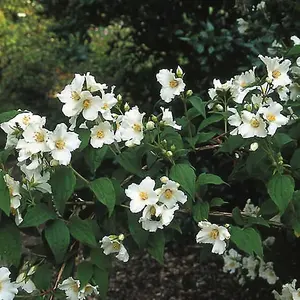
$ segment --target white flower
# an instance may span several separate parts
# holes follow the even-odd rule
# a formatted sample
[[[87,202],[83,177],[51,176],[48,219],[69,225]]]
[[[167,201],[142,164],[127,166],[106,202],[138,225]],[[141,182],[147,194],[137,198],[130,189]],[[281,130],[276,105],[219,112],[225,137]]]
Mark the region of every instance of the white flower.
[[[13,300],[18,292],[17,286],[13,283],[10,280],[10,276],[11,272],[5,267],[1,267],[0,270],[0,299],[3,300]]]
[[[86,84],[87,88],[90,92],[100,91],[103,92],[106,88],[107,90],[107,85],[105,84],[101,84],[96,82],[94,76],[90,75],[90,72],[86,72],[88,73],[85,75]]]
[[[125,190],[125,194],[131,199],[130,204],[130,208],[131,212],[136,213],[140,212],[146,205],[150,205],[155,204],[158,202],[158,198],[157,194],[154,190],[155,185],[155,181],[149,177],[148,176],[144,179],[143,179],[139,185],[133,183]]]
[[[172,127],[177,130],[181,130],[181,126],[176,124],[177,123],[173,120],[173,116],[172,113],[169,109],[169,108],[164,109],[163,107],[160,107],[162,111],[163,115],[162,116],[162,120],[164,124],[164,125]]]
[[[238,30],[240,34],[245,34],[249,27],[249,23],[242,18],[238,18],[237,20],[238,26]]]
[[[252,256],[248,256],[250,257],[243,257],[242,264],[242,268],[247,270],[249,274],[245,275],[253,280],[257,276],[256,269],[256,268],[259,263],[259,261]]]
[[[275,88],[279,86],[285,86],[291,83],[291,81],[287,73],[288,73],[290,65],[291,65],[291,61],[286,59],[287,60],[282,61],[282,58],[277,58],[279,57],[272,58],[265,56],[259,55],[259,58],[263,61],[266,66],[269,80],[272,80],[273,87]]]
[[[295,45],[300,45],[300,38],[298,38],[298,37],[294,35],[294,37],[293,35],[290,39],[293,41],[295,47]]]
[[[135,106],[123,116],[121,124],[118,130],[121,137],[123,141],[126,141],[125,145],[127,146],[131,144],[138,145],[140,145],[140,143],[143,138],[143,125],[142,121],[145,114],[146,113],[140,113],[138,108],[139,107]]]
[[[174,207],[177,202],[179,202],[183,204],[187,201],[187,197],[182,191],[178,190],[179,184],[171,180],[169,180],[158,190],[159,192],[159,201],[165,205],[169,209]]]
[[[83,91],[81,94],[81,99],[82,100],[78,101],[77,106],[80,107],[79,111],[82,111],[82,114],[85,119],[91,121],[95,120],[98,116],[98,112],[100,111],[101,103],[101,98],[98,96],[94,96],[88,91]]]
[[[103,248],[103,251],[105,255],[108,255],[112,253],[118,253],[115,257],[121,261],[126,262],[129,260],[129,256],[127,250],[118,238],[117,236],[112,235],[110,236],[104,236],[101,242],[101,248]]]
[[[272,293],[273,293],[276,300],[293,300],[298,299],[296,294],[299,289],[297,291],[296,288],[296,284],[297,280],[295,279],[291,282],[293,283],[285,284],[282,287],[282,289],[281,296],[277,291],[273,290]]]
[[[113,93],[106,93],[106,95],[103,91],[101,98],[100,99],[100,111],[102,115],[102,117],[106,120],[113,120],[113,118],[111,114],[111,110],[118,102]]]
[[[213,224],[207,221],[203,221],[198,223],[198,225],[201,229],[198,233],[196,237],[196,242],[199,243],[204,243],[213,244],[212,253],[221,254],[223,254],[226,248],[226,244],[225,240],[230,238],[230,234],[227,229],[227,228]]]
[[[273,236],[271,236],[267,238],[263,241],[263,245],[269,247],[273,245],[275,241],[275,237]]]
[[[21,170],[25,175],[27,182],[28,180],[28,185],[26,184],[23,185],[23,188],[37,190],[43,193],[52,193],[51,187],[49,183],[48,182],[50,179],[50,173],[48,172],[43,172],[43,174],[41,174],[42,170],[42,167],[39,167],[33,170],[28,169],[25,164],[20,167]]]
[[[267,52],[272,56],[276,55],[277,52],[279,48],[281,48],[284,46],[281,43],[276,40],[274,40],[271,45],[272,46],[267,48]]]
[[[273,264],[272,262],[268,262],[266,263],[261,260],[259,268],[259,276],[264,279],[270,284],[275,284],[278,279],[279,279],[276,275],[273,269]]]
[[[214,105],[216,103],[214,103],[217,99],[218,93],[225,93],[230,90],[231,90],[232,86],[232,80],[226,81],[223,85],[219,79],[214,79],[213,82],[214,87],[209,89],[208,92],[210,99],[211,97],[212,102],[208,104],[208,108],[211,109]]]
[[[80,300],[82,299],[86,299],[87,296],[91,296],[93,294],[97,295],[99,294],[98,289],[97,291],[98,286],[92,286],[91,284],[87,284],[86,286],[79,291],[79,295],[78,296]]]
[[[241,113],[241,118],[243,123],[238,127],[238,133],[241,134],[243,138],[248,138],[256,136],[259,137],[267,137],[266,124],[259,114],[254,114],[248,111],[244,110]]]
[[[259,10],[264,10],[266,6],[266,5],[265,1],[261,1],[261,2],[257,4],[256,9]]]
[[[280,114],[280,113],[283,109],[282,105],[276,102],[272,102],[268,107],[264,107],[260,108],[259,113],[262,113],[264,118],[268,123],[269,124],[268,128],[268,132],[270,135],[274,135],[277,129],[283,125],[287,124],[288,120],[288,118]]]
[[[228,111],[232,113],[232,115],[228,117],[227,122],[232,126],[239,127],[241,125],[242,121],[242,120],[239,113],[238,112],[235,108],[228,108]],[[238,127],[230,132],[231,135],[237,135],[238,133]]]
[[[159,72],[156,76],[157,80],[162,86],[160,93],[161,99],[168,103],[171,102],[176,95],[180,95],[180,93],[184,91],[185,87],[185,83],[183,82],[182,78],[176,78],[174,72],[173,74],[172,70],[163,69],[159,71]]]
[[[106,121],[98,124],[91,128],[91,138],[90,142],[93,148],[100,148],[105,144],[112,144],[114,141],[114,133],[113,133],[111,124],[107,121]]]
[[[238,269],[242,266],[241,262],[241,256],[238,252],[233,249],[228,250],[230,251],[224,253],[223,256],[224,261],[223,272],[228,272],[231,274],[232,274]]]
[[[300,85],[296,83],[294,83],[289,86],[289,88],[291,93],[290,94],[290,98],[292,101],[296,101],[296,100],[300,99]]]
[[[289,100],[289,96],[288,93],[289,93],[289,89],[285,86],[278,86],[276,90],[279,96],[280,100],[285,102]]]
[[[243,213],[248,216],[257,217],[259,213],[260,209],[259,207],[254,205],[251,203],[251,199],[248,199],[245,206],[243,210]]]
[[[113,114],[114,121],[116,126],[115,136],[115,140],[118,142],[121,142],[122,140],[121,132],[124,130],[122,130],[120,131],[122,121],[124,116],[122,115]]]
[[[253,152],[254,152],[258,149],[259,145],[257,142],[253,142],[255,143],[251,143],[250,148],[249,150]]]
[[[36,287],[32,280],[27,276],[26,275],[25,273],[20,273],[16,279],[16,285],[17,287],[22,289],[28,293],[32,293],[35,289],[36,291]]]
[[[166,206],[162,205],[152,204],[154,205],[148,205],[144,208],[142,216],[138,222],[142,223],[142,228],[148,231],[152,232],[156,232],[157,229],[163,229],[163,226],[168,226],[171,222],[173,220],[175,211],[179,209],[178,205],[173,206],[170,210]]]
[[[66,279],[60,284],[58,286],[59,289],[64,291],[68,300],[78,300],[79,298],[79,292],[80,284],[79,280],[75,280],[71,277],[70,277]]]
[[[73,132],[69,132],[67,131],[67,127],[65,124],[61,123],[56,126],[56,127],[54,131],[50,134],[48,142],[48,145],[51,151],[51,154],[53,158],[63,165],[67,165],[70,163],[71,157],[71,152],[78,148],[79,147],[81,142],[78,137],[78,134],[77,134]]]

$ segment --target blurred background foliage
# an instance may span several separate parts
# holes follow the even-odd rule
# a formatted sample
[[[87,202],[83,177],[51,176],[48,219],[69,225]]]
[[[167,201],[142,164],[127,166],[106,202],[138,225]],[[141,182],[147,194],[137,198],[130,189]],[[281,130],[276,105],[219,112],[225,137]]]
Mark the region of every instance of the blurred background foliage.
[[[256,0],[222,0],[208,1],[190,0],[186,1],[174,0],[154,0],[142,3],[140,1],[118,0],[112,1],[98,0],[1,0],[0,5],[0,91],[1,111],[13,108],[26,108],[49,116],[57,122],[61,117],[58,109],[60,105],[55,96],[72,78],[74,73],[83,73],[90,71],[98,81],[117,86],[116,92],[121,93],[126,101],[142,105],[147,112],[159,98],[159,85],[155,83],[155,75],[160,68],[176,68],[179,63],[186,73],[186,81],[189,87],[205,99],[214,78],[226,80],[239,72],[249,69],[257,60],[257,55],[272,53],[270,47],[275,40],[284,47],[291,45],[290,36],[300,34],[300,3],[296,0],[267,0],[264,7],[256,7],[260,2]],[[243,18],[247,25],[237,22],[238,18]]]

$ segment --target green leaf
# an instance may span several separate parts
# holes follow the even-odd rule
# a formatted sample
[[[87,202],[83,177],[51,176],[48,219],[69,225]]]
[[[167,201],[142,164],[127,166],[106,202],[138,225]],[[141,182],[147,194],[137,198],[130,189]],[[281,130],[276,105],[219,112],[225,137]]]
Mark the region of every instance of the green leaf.
[[[80,141],[81,141],[81,143],[78,149],[80,151],[81,151],[87,147],[89,143],[90,135],[90,130],[86,129],[82,129],[80,128],[75,131],[78,133]]]
[[[167,140],[167,143],[169,147],[173,145],[175,145],[176,149],[178,150],[183,148],[183,144],[181,135],[173,128],[169,126],[165,126],[163,130],[160,135],[160,139],[163,140]]]
[[[196,96],[192,96],[188,98],[188,100],[197,110],[205,119],[206,117],[205,104],[200,97]]]
[[[67,167],[58,167],[52,175],[50,179],[50,184],[52,189],[53,197],[53,201],[56,207],[61,214],[63,214],[65,207],[65,205],[68,200],[71,196],[74,191],[76,183],[76,178],[71,168]]]
[[[204,143],[210,140],[215,134],[214,132],[207,132],[209,133],[202,132],[191,138],[186,138],[186,139],[193,148],[196,144],[199,144]]]
[[[92,226],[89,220],[83,220],[76,216],[73,216],[70,220],[69,225],[69,229],[72,236],[77,240],[85,244],[92,246],[97,246],[97,242],[95,238]]]
[[[94,192],[98,200],[107,207],[109,212],[109,216],[111,216],[115,206],[116,198],[115,190],[113,184],[109,178],[99,178],[89,183],[91,184],[89,184],[90,189]]]
[[[285,145],[289,143],[295,141],[287,134],[283,133],[279,133],[277,132],[273,137],[276,144],[280,149]]]
[[[98,149],[97,149],[90,147],[86,148],[84,151],[84,159],[85,161],[92,173],[95,173],[96,171],[100,166],[105,157],[106,154],[108,150],[108,146],[106,145],[104,145],[104,146]]]
[[[218,185],[223,184],[225,184],[225,182],[218,176],[214,174],[211,174],[203,173],[199,175],[197,180],[196,185],[199,186],[210,184]]]
[[[172,166],[172,167],[170,171],[170,178],[181,185],[182,188],[189,194],[191,198],[194,198],[195,190],[195,183],[196,177],[194,169],[189,165],[187,164],[179,164]]]
[[[33,275],[33,281],[38,289],[43,290],[48,290],[50,287],[52,280],[53,273],[53,269],[52,265],[48,264],[49,263],[45,263],[37,267],[36,271]]]
[[[284,212],[293,196],[295,185],[294,179],[291,176],[287,175],[275,174],[270,180],[267,184],[267,186],[268,192],[271,198],[278,207],[281,213],[283,213]]]
[[[70,240],[70,235],[68,227],[65,224],[62,220],[56,220],[46,225],[45,232],[45,237],[51,250],[53,253],[57,263],[61,263],[63,261],[64,257],[67,252],[69,246]]]
[[[81,286],[84,286],[89,283],[89,282],[93,275],[93,264],[87,261],[84,261],[80,263],[77,268],[77,277],[80,282]]]
[[[241,138],[243,137],[239,135],[230,135],[227,140],[223,143],[221,149],[220,147],[219,152],[223,152],[232,154],[234,150],[238,149],[239,148],[245,144],[245,139]]]
[[[299,148],[297,149],[296,149],[292,156],[290,163],[291,166],[293,170],[299,170],[300,168],[300,148]]]
[[[287,52],[286,56],[293,56],[300,55],[300,45],[296,45],[294,46]]]
[[[101,299],[105,300],[107,296],[107,294],[109,283],[109,274],[107,270],[104,270],[94,266],[94,272],[93,278],[97,285],[98,285],[98,289],[100,296]]]
[[[10,199],[9,190],[4,179],[4,172],[2,171],[0,171],[0,208],[8,217],[10,214]]]
[[[128,225],[130,233],[135,242],[137,243],[140,248],[144,248],[147,242],[149,236],[149,232],[144,230],[141,225],[142,224],[138,222],[139,218],[140,217],[136,214],[131,213],[128,209],[127,216],[128,214]]]
[[[49,208],[46,204],[42,203],[40,203],[32,207],[29,207],[23,221],[20,225],[19,227],[35,227],[45,223],[46,221],[56,219],[57,217],[56,213],[54,212],[52,208]]]
[[[218,122],[224,118],[223,115],[219,114],[215,114],[203,120],[198,129],[198,133],[199,132],[203,129],[212,124]]]
[[[0,151],[0,163],[5,164],[7,160],[7,159],[12,152],[12,150],[11,149],[8,149]]]
[[[243,226],[245,224],[244,219],[239,208],[235,207],[232,211],[232,216],[236,224]]]
[[[10,222],[6,222],[5,224],[3,220],[1,221],[0,234],[0,260],[8,265],[12,264],[17,267],[19,264],[22,252],[21,245],[21,239],[20,232],[18,228],[14,223]]]
[[[6,122],[10,120],[19,114],[20,112],[16,110],[11,110],[11,111],[0,113],[0,124],[4,122]]]
[[[104,254],[102,249],[98,248],[93,248],[90,253],[91,258],[91,262],[97,266],[99,268],[105,270],[109,270],[111,267],[111,256],[106,255]]]
[[[251,216],[247,217],[247,224],[251,225],[255,224],[256,225],[261,225],[266,227],[270,227],[269,223],[263,218],[258,216],[259,217],[254,217]]]
[[[199,222],[208,219],[209,211],[209,203],[207,202],[199,202],[194,205],[193,208],[193,217],[196,222]]]
[[[163,264],[164,258],[165,237],[162,230],[160,230],[155,233],[156,234],[152,234],[149,236],[148,243],[148,251],[152,257],[153,256],[160,264]]]
[[[222,204],[226,204],[229,203],[225,201],[221,198],[215,197],[217,198],[213,198],[209,204],[210,204],[210,207],[218,207],[224,205]]]
[[[231,241],[236,244],[237,247],[250,255],[254,255],[254,253],[261,257],[262,259],[263,255],[263,251],[261,238],[259,234],[255,229],[251,228],[245,228],[243,229],[239,227],[233,226],[231,226],[231,231],[230,229],[231,237]]]

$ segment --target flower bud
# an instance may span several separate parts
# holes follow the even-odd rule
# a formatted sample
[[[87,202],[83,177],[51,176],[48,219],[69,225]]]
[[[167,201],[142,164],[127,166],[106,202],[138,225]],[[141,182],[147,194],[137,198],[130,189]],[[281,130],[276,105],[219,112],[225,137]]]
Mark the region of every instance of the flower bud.
[[[148,121],[146,124],[146,129],[149,130],[153,130],[155,127],[155,123],[152,121]]]
[[[238,159],[240,158],[240,155],[237,153],[234,154],[237,160]]]
[[[117,95],[117,100],[118,102],[122,102],[122,95],[120,94]]]
[[[221,104],[217,104],[215,107],[217,111],[222,112],[224,109],[222,105]]]
[[[53,158],[50,162],[50,166],[55,167],[53,166],[58,166],[59,165],[59,161],[54,159]]]
[[[183,71],[180,66],[178,66],[176,72],[176,76],[180,78],[183,77]]]
[[[166,154],[167,157],[172,157],[173,155],[172,151],[167,151]]]
[[[163,139],[161,143],[163,146],[167,146],[167,140],[165,139],[164,140]]]
[[[174,152],[176,150],[176,146],[173,144],[170,148],[170,150]]]
[[[192,90],[188,90],[186,93],[186,96],[189,97],[193,95],[193,91]]]
[[[120,241],[123,241],[125,238],[124,234],[120,234],[118,237],[119,242]]]
[[[266,81],[267,83],[271,84],[272,82],[272,78],[268,77],[267,76]]]
[[[28,276],[32,275],[36,272],[37,266],[32,266],[29,270],[27,274]]]
[[[156,116],[154,115],[153,114],[151,118],[153,122],[157,122],[158,120]]]
[[[248,150],[252,151],[256,151],[257,150],[259,146],[257,142],[255,142],[250,145],[250,149]]]
[[[250,112],[252,111],[252,105],[250,104],[246,104],[248,105],[245,105],[246,110]]]
[[[161,182],[165,184],[169,179],[167,176],[162,176],[160,179]]]
[[[124,109],[126,112],[130,110],[130,107],[128,103],[126,102],[124,105]]]

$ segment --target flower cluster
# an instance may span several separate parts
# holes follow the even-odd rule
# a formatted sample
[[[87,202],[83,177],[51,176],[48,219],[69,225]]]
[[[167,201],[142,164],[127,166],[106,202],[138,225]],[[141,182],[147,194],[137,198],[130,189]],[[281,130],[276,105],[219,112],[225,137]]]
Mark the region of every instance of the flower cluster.
[[[142,225],[142,228],[151,232],[155,232],[158,228],[162,230],[164,226],[168,226],[171,222],[173,220],[175,211],[179,209],[178,202],[183,204],[187,201],[187,197],[183,192],[179,190],[179,184],[164,176],[161,178],[162,186],[155,190],[155,181],[149,177],[145,177],[139,185],[134,183],[128,186],[128,187],[125,191],[126,195],[131,199],[130,204],[130,208],[131,212],[136,213],[143,211],[139,221]]]
[[[273,291],[274,298],[277,300],[299,300],[300,298],[300,288],[296,289],[296,284],[297,280],[295,279],[290,283],[284,284],[282,287],[282,289],[281,294],[274,290]]]
[[[104,255],[108,255],[112,253],[117,253],[116,258],[121,261],[126,262],[129,260],[129,255],[126,249],[123,244],[124,236],[123,234],[118,235],[120,236],[112,235],[108,236],[104,236],[102,240],[101,241],[101,248],[103,248]]]

